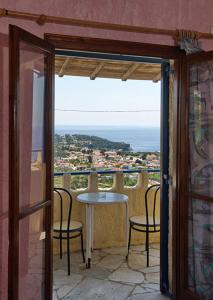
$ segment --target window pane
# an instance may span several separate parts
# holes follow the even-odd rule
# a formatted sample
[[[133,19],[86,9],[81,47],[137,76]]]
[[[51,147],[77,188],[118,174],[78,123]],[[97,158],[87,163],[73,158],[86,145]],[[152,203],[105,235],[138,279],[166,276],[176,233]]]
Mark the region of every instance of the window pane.
[[[20,211],[23,211],[23,209],[34,205],[45,200],[45,164],[46,160],[45,153],[44,126],[45,82],[45,54],[34,48],[22,42],[20,45],[20,101],[19,105],[20,121],[19,135],[20,141],[19,147],[20,167]]]

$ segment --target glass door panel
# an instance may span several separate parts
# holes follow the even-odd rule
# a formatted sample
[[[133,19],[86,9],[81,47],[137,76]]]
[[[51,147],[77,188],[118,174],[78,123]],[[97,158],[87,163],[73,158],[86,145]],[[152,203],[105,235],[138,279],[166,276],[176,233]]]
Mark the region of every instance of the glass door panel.
[[[179,180],[180,208],[180,226],[179,237],[180,241],[179,264],[179,285],[178,294],[180,299],[187,300],[208,300],[212,299],[213,291],[213,188],[213,52],[203,52],[189,55],[185,58],[182,67],[182,96],[180,105],[181,109],[180,134],[180,176]]]
[[[213,295],[213,205],[213,60],[208,60],[198,63],[193,63],[189,65],[189,115],[188,113],[189,122],[189,191],[193,197],[189,197],[188,214],[188,287],[193,293],[205,299],[210,299]]]
[[[53,118],[53,102],[52,97],[54,49],[51,45],[21,29],[15,26],[10,26],[10,114],[11,118],[10,127],[10,205],[10,237],[9,260],[10,277],[9,286],[10,299],[31,300],[50,299],[52,292],[51,230],[53,181],[52,162]]]
[[[19,299],[34,299],[39,300],[44,299],[45,273],[45,228],[44,219],[45,213],[44,209],[43,209],[24,218],[20,221],[19,230]]]
[[[213,197],[213,60],[196,64],[191,64],[189,68],[190,81],[189,94],[189,145],[190,151],[189,155],[190,163],[190,192],[198,194]]]
[[[19,92],[20,100],[19,104],[20,128],[19,158],[20,166],[19,170],[20,186],[20,196],[19,207],[20,213],[28,208],[45,201],[45,174],[46,166],[45,143],[44,121],[45,99],[45,81],[47,76],[45,68],[45,61],[47,58],[47,53],[45,53],[41,50],[31,46],[24,42],[20,42],[20,66],[19,75],[20,81]]]

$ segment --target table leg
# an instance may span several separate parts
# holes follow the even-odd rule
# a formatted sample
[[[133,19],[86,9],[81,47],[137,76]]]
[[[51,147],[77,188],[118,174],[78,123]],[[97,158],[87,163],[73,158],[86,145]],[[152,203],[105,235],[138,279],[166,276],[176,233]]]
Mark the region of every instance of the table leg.
[[[91,214],[91,205],[87,204],[86,205],[86,268],[90,268],[91,264],[91,219],[92,221]]]
[[[125,203],[126,208],[126,212],[125,219],[126,223],[125,221],[125,228],[126,244],[126,259],[128,259],[128,246],[129,230],[129,224],[128,209],[128,202]]]

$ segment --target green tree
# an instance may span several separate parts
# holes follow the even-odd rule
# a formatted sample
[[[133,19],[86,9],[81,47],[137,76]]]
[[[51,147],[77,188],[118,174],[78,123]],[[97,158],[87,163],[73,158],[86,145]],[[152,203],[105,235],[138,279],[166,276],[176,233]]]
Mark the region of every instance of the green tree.
[[[72,144],[73,140],[71,135],[67,134],[65,134],[65,138],[66,142],[68,145]]]

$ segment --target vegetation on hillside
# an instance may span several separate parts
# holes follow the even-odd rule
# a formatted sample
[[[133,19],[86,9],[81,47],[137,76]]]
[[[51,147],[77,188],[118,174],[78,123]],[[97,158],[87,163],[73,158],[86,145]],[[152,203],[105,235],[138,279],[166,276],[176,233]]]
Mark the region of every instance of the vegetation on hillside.
[[[75,150],[79,148],[87,148],[92,150],[97,149],[104,151],[115,150],[126,151],[130,151],[130,144],[129,144],[122,142],[116,142],[110,141],[106,139],[95,136],[84,135],[76,134],[73,135],[65,134],[65,136],[62,136],[58,134],[55,134],[55,156],[58,157],[68,157],[70,149],[71,144],[72,146],[72,150]]]

